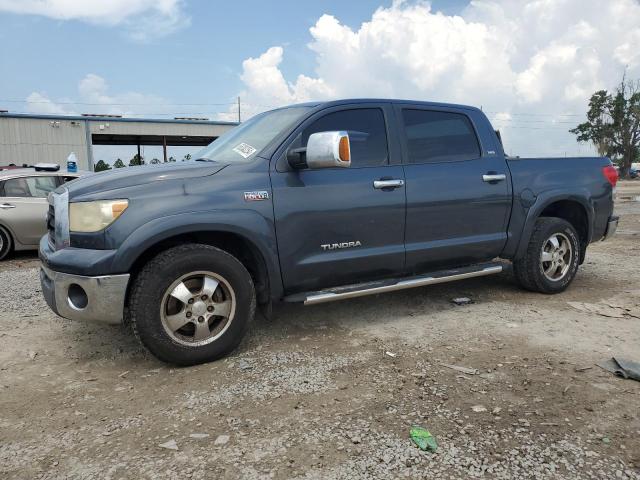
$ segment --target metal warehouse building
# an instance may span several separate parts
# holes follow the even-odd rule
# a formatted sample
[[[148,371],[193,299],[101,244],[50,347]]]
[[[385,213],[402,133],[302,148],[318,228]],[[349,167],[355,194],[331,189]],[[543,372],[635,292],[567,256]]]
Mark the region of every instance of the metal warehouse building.
[[[141,119],[107,115],[103,116],[91,115],[70,116],[25,114],[14,114],[0,111],[0,165],[16,164],[57,163],[64,166],[69,153],[74,152],[78,159],[80,169],[93,170],[94,162],[93,145],[135,145],[140,153],[140,146],[163,146],[164,159],[167,160],[167,146],[205,146],[225,132],[238,124],[231,122],[210,121],[206,119],[178,118],[172,120],[164,119]]]

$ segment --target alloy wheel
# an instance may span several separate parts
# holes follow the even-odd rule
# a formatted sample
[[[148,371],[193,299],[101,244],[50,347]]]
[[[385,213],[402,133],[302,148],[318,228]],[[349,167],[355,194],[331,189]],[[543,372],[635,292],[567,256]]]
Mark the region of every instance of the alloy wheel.
[[[227,330],[234,318],[236,307],[235,293],[228,281],[218,274],[211,272],[199,271],[183,275],[170,285],[163,295],[160,313],[162,324],[167,334],[176,342],[189,347],[195,347],[209,344],[217,339]]]
[[[544,242],[540,258],[540,263],[543,274],[549,280],[554,281],[558,281],[565,277],[570,268],[573,257],[573,251],[571,243],[568,237],[562,233],[554,233]]]

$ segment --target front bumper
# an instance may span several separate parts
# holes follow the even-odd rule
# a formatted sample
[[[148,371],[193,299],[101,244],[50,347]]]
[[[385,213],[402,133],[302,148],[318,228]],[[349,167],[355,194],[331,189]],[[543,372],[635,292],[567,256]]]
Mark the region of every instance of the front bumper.
[[[615,216],[613,216],[609,218],[609,219],[605,233],[603,239],[602,238],[603,241],[608,239],[615,234],[618,225],[619,217]]]
[[[40,277],[43,294],[48,305],[54,312],[63,317],[74,320],[91,321],[113,324],[120,324],[123,320],[126,293],[130,275],[126,274],[90,277],[70,274],[53,271],[43,265],[40,271]]]

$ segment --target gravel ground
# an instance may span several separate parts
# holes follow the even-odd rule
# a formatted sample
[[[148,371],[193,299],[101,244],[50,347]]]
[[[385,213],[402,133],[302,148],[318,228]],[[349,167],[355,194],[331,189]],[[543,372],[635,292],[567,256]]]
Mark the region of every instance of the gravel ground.
[[[617,210],[622,216],[618,235],[612,241],[593,245],[572,287],[562,295],[546,296],[521,291],[508,274],[312,307],[289,305],[277,307],[273,321],[257,318],[249,337],[235,354],[222,361],[190,368],[172,368],[148,356],[126,329],[67,321],[50,313],[40,295],[35,254],[20,254],[0,264],[0,478],[310,478],[573,478],[577,479],[640,478],[640,382],[618,379],[594,364],[615,354],[640,361],[640,203],[632,198],[640,193],[640,180],[619,185]],[[428,428],[440,444],[436,453],[419,451],[409,440],[409,427],[415,424]],[[449,364],[478,369],[478,375],[465,374],[442,365]],[[474,303],[458,307],[450,301],[457,297],[470,297]]]

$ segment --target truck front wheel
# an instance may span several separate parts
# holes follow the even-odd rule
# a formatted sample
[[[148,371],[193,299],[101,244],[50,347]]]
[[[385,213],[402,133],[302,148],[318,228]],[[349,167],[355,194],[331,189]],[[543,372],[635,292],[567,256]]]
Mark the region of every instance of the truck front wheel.
[[[129,316],[134,332],[146,348],[162,361],[184,366],[208,362],[226,355],[238,346],[255,314],[256,303],[254,285],[250,275],[244,266],[233,256],[213,246],[198,244],[186,244],[169,249],[161,253],[146,264],[135,278],[128,301]]]
[[[551,294],[564,291],[575,277],[579,265],[580,245],[578,234],[573,226],[568,222],[560,218],[552,217],[544,217],[537,219],[524,256],[514,262],[514,273],[521,286],[528,290]]]

